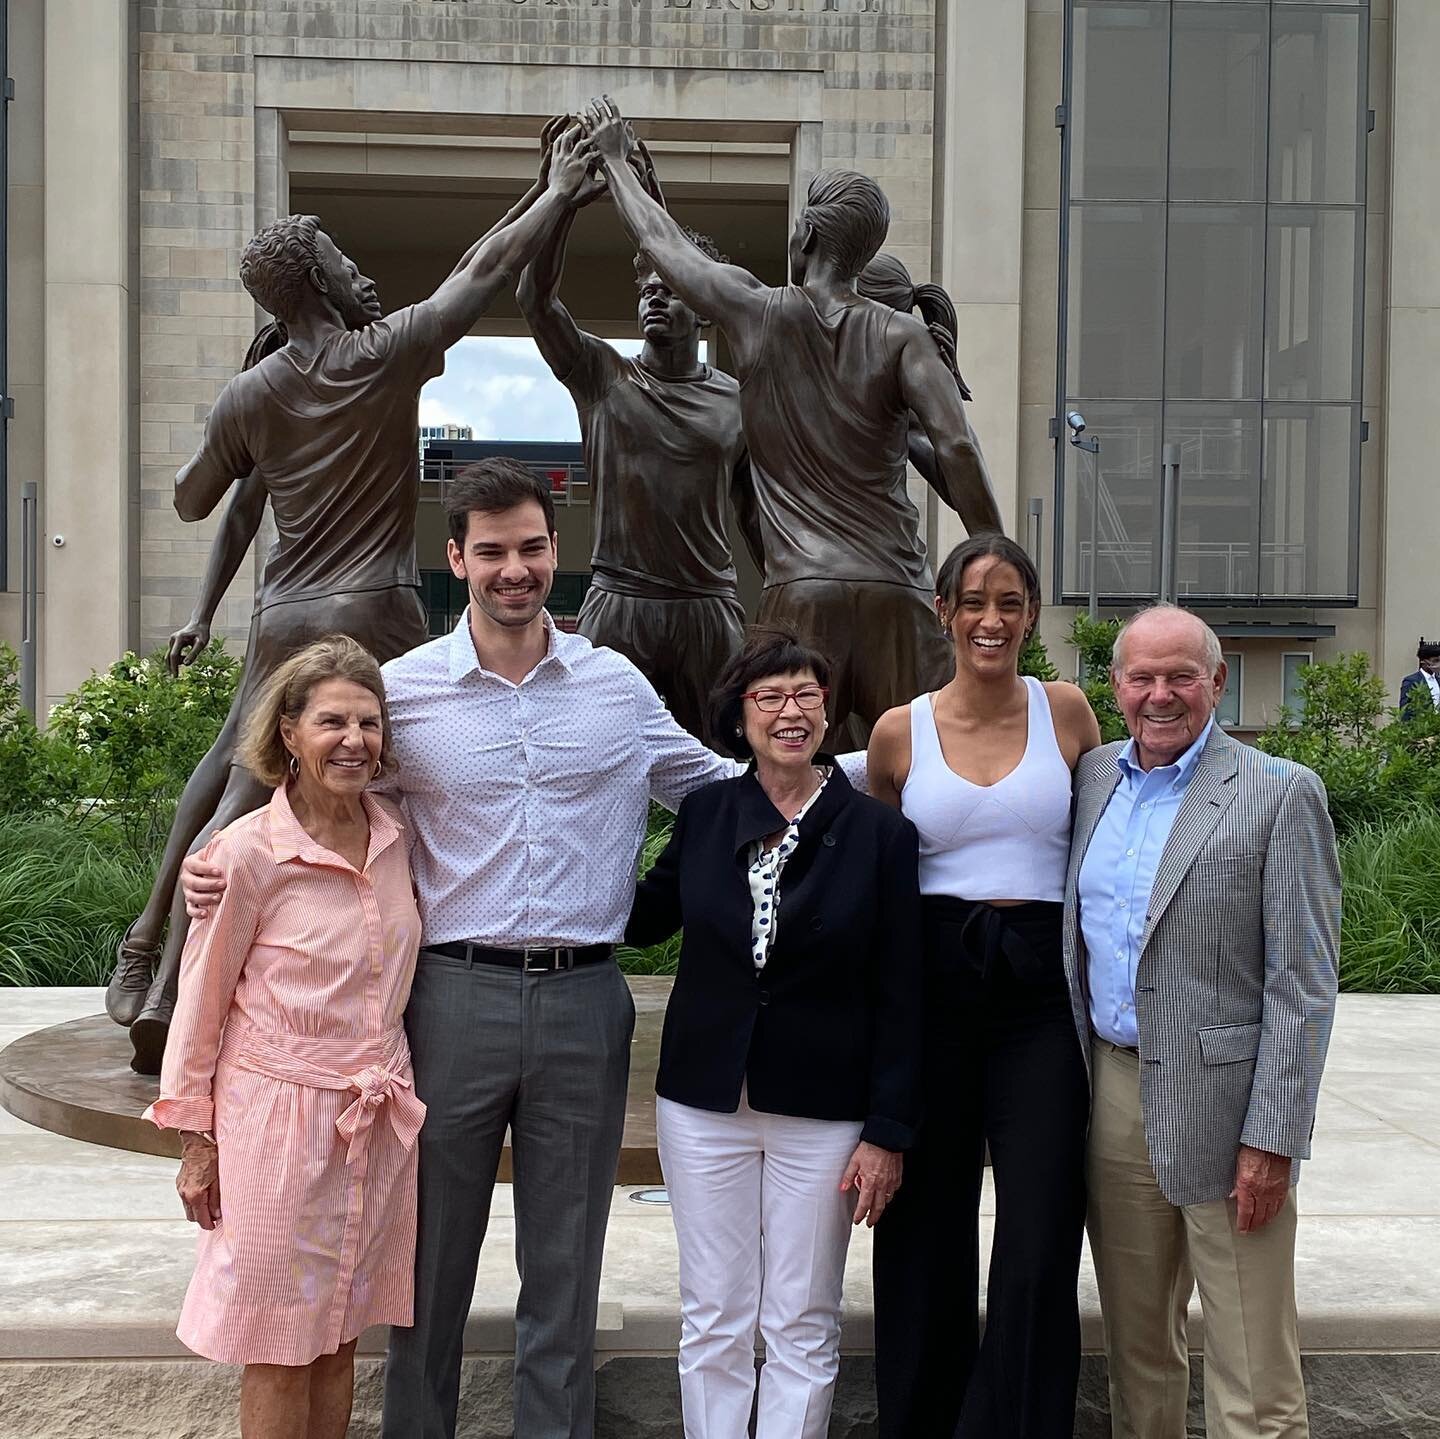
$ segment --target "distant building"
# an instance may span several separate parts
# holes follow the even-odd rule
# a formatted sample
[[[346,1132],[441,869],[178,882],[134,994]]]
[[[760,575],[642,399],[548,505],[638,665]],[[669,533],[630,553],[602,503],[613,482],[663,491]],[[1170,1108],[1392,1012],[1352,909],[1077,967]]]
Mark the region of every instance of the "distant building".
[[[433,440],[473,440],[472,426],[464,425],[444,424],[446,425],[423,425],[419,427],[419,440],[422,453],[427,442]]]
[[[524,191],[537,171],[539,119],[611,82],[649,142],[675,213],[768,284],[784,283],[787,239],[811,176],[823,166],[861,169],[882,183],[892,207],[886,249],[956,300],[959,356],[1004,522],[1037,559],[1047,604],[1042,634],[1063,667],[1066,630],[1094,587],[1102,613],[1123,616],[1155,596],[1173,553],[1173,590],[1215,624],[1231,666],[1224,722],[1251,730],[1274,718],[1308,660],[1364,649],[1381,675],[1405,674],[1434,613],[1437,512],[1433,437],[1440,376],[1440,172],[1433,144],[1440,5],[1430,0],[584,0],[248,0],[89,1],[10,6],[9,210],[7,577],[0,593],[0,640],[21,642],[19,486],[39,485],[38,653],[42,706],[133,645],[150,651],[189,618],[215,531],[176,516],[173,487],[220,389],[264,319],[238,282],[238,255],[254,230],[284,211],[319,214],[392,309],[419,302]],[[603,205],[576,221],[563,290],[577,323],[596,336],[635,333],[633,246]],[[416,549],[423,569],[446,572],[440,447],[465,445],[465,427],[427,427]],[[586,569],[593,507],[569,462],[549,453],[565,571]],[[216,633],[242,643],[268,538],[236,577],[215,619]],[[936,561],[963,533],[939,499],[911,481]],[[1180,461],[1173,552],[1159,520],[1166,452]],[[501,294],[474,333],[515,337],[525,330],[511,298]],[[1067,443],[1066,412],[1081,411],[1100,462]],[[521,424],[498,408],[501,433]]]

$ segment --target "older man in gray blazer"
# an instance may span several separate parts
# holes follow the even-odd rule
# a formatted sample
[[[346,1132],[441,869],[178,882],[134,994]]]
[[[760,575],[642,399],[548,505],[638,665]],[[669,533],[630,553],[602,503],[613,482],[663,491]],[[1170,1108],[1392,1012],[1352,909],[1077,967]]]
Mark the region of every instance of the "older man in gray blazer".
[[[1115,1439],[1185,1439],[1188,1380],[1185,1314],[1197,1284],[1205,1319],[1205,1408],[1208,1439],[1304,1439],[1308,1432],[1294,1299],[1295,1182],[1309,1146],[1336,995],[1340,896],[1338,860],[1322,784],[1310,769],[1233,741],[1213,721],[1227,675],[1218,640],[1201,619],[1173,606],[1155,606],[1127,622],[1116,641],[1111,679],[1132,739],[1093,750],[1079,762],[1063,944],[1078,1028],[1089,1032],[1093,1104],[1088,1156],[1089,1231],[1102,1302]]]

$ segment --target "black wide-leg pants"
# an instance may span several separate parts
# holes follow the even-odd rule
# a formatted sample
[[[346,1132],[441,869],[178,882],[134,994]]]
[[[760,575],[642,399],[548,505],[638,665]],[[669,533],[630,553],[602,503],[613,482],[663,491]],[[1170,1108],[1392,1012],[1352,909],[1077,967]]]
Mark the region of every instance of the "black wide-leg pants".
[[[1060,905],[1037,902],[1002,908],[931,896],[926,906],[925,1118],[916,1145],[905,1156],[902,1187],[874,1232],[874,1270],[877,1381],[880,1439],[1072,1439],[1080,1351],[1077,1281],[1085,1212],[1084,1159],[1089,1089],[1063,971]],[[995,1180],[996,1212],[983,1342],[978,1324],[978,1210],[986,1142]]]

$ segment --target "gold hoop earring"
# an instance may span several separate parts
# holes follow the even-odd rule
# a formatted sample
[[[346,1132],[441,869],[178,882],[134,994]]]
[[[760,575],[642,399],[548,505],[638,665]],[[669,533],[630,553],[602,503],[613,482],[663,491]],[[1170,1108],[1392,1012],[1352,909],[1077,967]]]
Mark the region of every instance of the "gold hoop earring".
[[[379,777],[383,769],[383,760],[377,758],[372,774],[372,780]]]

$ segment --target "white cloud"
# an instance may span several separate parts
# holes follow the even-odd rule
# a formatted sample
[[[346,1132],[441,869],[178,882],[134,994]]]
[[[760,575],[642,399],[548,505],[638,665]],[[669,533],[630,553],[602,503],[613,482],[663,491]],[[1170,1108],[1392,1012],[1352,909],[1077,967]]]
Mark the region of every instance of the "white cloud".
[[[579,429],[573,403],[567,391],[555,378],[529,337],[464,337],[447,352],[445,373],[425,385],[420,398],[420,424],[470,424],[476,439],[507,441],[579,441]],[[624,355],[638,354],[642,342],[634,337],[610,341]]]

